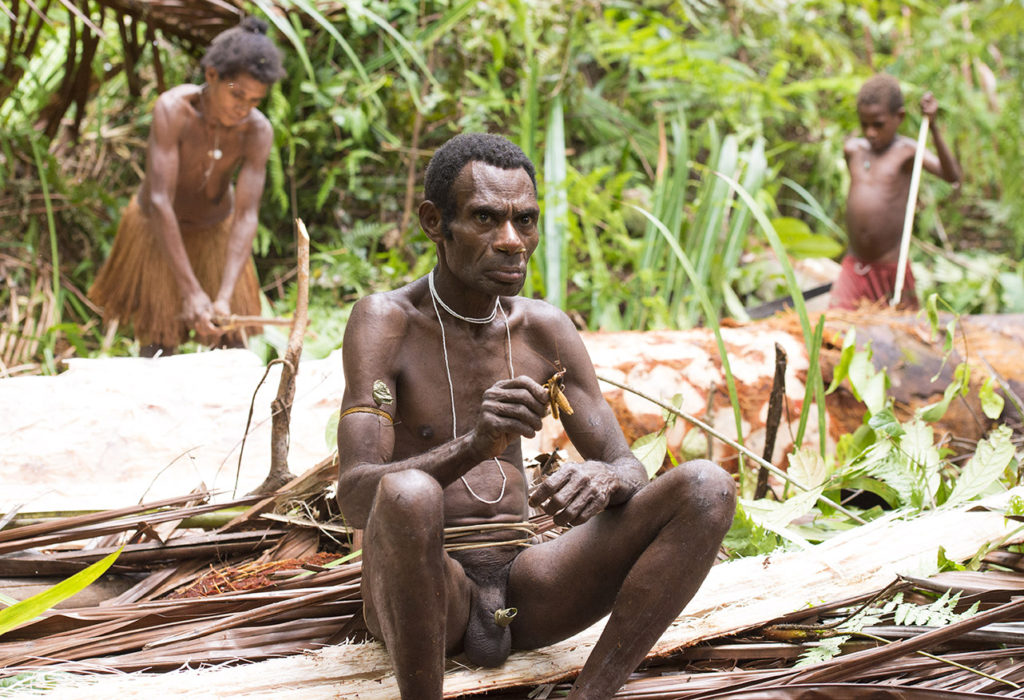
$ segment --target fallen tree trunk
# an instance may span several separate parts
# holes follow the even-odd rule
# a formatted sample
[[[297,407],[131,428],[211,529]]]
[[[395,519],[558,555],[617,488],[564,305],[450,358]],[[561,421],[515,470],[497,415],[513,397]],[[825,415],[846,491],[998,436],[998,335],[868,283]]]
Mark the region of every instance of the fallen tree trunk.
[[[952,403],[946,415],[935,424],[936,434],[971,444],[984,436],[992,424],[982,413],[976,390],[982,380],[996,372],[1019,396],[1024,395],[1024,364],[1014,360],[1024,340],[1024,314],[961,317],[953,355],[944,359],[942,338],[931,338],[927,320],[921,315],[874,309],[869,312],[828,312],[819,362],[826,387],[830,384],[847,331],[856,328],[858,349],[870,344],[876,369],[886,369],[897,416],[906,419],[918,408],[940,400],[958,362],[965,359],[972,367],[972,393]],[[597,373],[669,403],[678,394],[683,412],[696,416],[730,439],[737,439],[736,424],[715,339],[710,329],[699,328],[682,331],[584,333],[584,339]],[[737,389],[742,420],[741,442],[754,453],[761,454],[766,443],[766,426],[775,370],[774,349],[777,344],[787,356],[782,419],[770,461],[779,466],[787,464],[805,398],[809,359],[797,316],[790,313],[751,323],[721,329]],[[605,383],[602,389],[630,442],[665,426],[662,410],[650,402]],[[865,407],[844,384],[826,398],[827,431],[826,444],[831,450],[839,436],[855,431],[863,422]],[[737,451],[720,442],[711,441],[704,455],[691,451],[700,441],[686,441],[691,426],[679,420],[667,434],[669,448],[682,458],[705,456],[734,470]],[[564,448],[572,452],[560,423],[549,418],[532,446],[540,453]],[[818,446],[818,433],[811,426],[805,434],[804,445]],[[1018,422],[1022,419],[1008,400],[1003,419]]]
[[[904,521],[894,514],[842,534],[829,541],[806,550],[738,560],[715,566],[697,595],[656,644],[649,656],[662,657],[697,642],[741,631],[822,601],[849,598],[879,590],[900,574],[926,575],[936,570],[939,547],[952,560],[967,559],[988,543],[1020,541],[1017,525],[996,512],[964,506],[956,509],[940,509]],[[399,695],[385,649],[378,643],[336,645],[302,655],[236,667],[158,675],[119,676],[59,689],[61,698],[117,697],[142,699],[149,696],[186,695],[193,697],[263,697],[315,699],[343,697],[364,700],[392,700]],[[563,642],[534,651],[514,653],[503,666],[493,669],[472,669],[453,661],[445,675],[445,697],[565,679],[578,674],[604,626],[601,622]],[[1012,497],[1024,495],[1024,488],[1017,488],[987,503],[999,508]]]

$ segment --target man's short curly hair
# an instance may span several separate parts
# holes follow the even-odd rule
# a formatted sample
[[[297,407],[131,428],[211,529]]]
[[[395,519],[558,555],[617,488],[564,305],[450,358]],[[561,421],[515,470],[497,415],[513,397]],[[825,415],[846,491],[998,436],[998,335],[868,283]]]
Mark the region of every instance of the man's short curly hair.
[[[451,138],[435,152],[426,169],[424,185],[425,198],[437,206],[442,216],[442,225],[446,226],[455,217],[457,204],[452,192],[454,181],[468,162],[481,161],[498,168],[512,170],[522,168],[530,177],[536,195],[537,189],[534,165],[519,147],[502,136],[485,133],[464,133]]]
[[[203,69],[213,67],[220,77],[228,79],[236,77],[242,73],[247,73],[260,82],[269,85],[284,77],[281,53],[275,44],[266,34],[268,27],[267,23],[255,17],[245,17],[239,25],[220,33],[214,38],[201,61]]]
[[[876,104],[885,105],[890,113],[894,114],[904,107],[903,96],[897,79],[891,75],[882,73],[869,78],[862,86],[858,93],[857,100],[858,107],[869,104]]]

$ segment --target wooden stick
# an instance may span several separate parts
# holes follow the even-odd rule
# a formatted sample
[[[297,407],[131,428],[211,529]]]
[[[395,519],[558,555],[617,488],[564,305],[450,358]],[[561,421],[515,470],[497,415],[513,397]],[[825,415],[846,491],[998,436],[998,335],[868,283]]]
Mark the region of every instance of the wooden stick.
[[[305,331],[308,323],[309,238],[304,222],[297,217],[296,228],[298,263],[298,290],[295,313],[284,357],[277,397],[272,403],[271,468],[265,480],[253,493],[262,494],[274,492],[281,486],[293,480],[295,476],[289,471],[287,459],[289,447],[290,415]]]
[[[929,124],[929,117],[924,115],[921,125],[915,155],[902,235],[893,296],[891,306],[895,307],[900,303],[905,277],[912,228],[915,212],[921,172]]]
[[[224,330],[228,330],[243,326],[254,325],[271,325],[288,326],[292,324],[292,319],[288,318],[279,318],[232,314],[227,316],[215,316],[212,320],[217,326]]]

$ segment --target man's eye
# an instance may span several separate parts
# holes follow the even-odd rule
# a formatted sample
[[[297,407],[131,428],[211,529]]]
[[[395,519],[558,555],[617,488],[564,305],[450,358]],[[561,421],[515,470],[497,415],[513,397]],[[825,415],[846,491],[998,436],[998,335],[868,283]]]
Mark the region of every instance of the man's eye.
[[[478,212],[475,216],[476,220],[480,223],[488,223],[491,221],[491,217],[489,213],[483,212]]]
[[[533,224],[533,215],[524,215],[520,217],[520,225],[525,227],[529,226]]]

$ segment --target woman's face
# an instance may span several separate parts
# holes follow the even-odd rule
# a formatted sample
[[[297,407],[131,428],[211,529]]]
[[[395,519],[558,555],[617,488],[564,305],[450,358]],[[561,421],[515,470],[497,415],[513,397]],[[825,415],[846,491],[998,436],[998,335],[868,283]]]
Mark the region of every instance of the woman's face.
[[[209,118],[215,124],[226,127],[236,126],[248,118],[250,112],[260,104],[267,94],[268,86],[245,72],[229,78],[221,77],[214,68],[208,68],[206,72]]]

